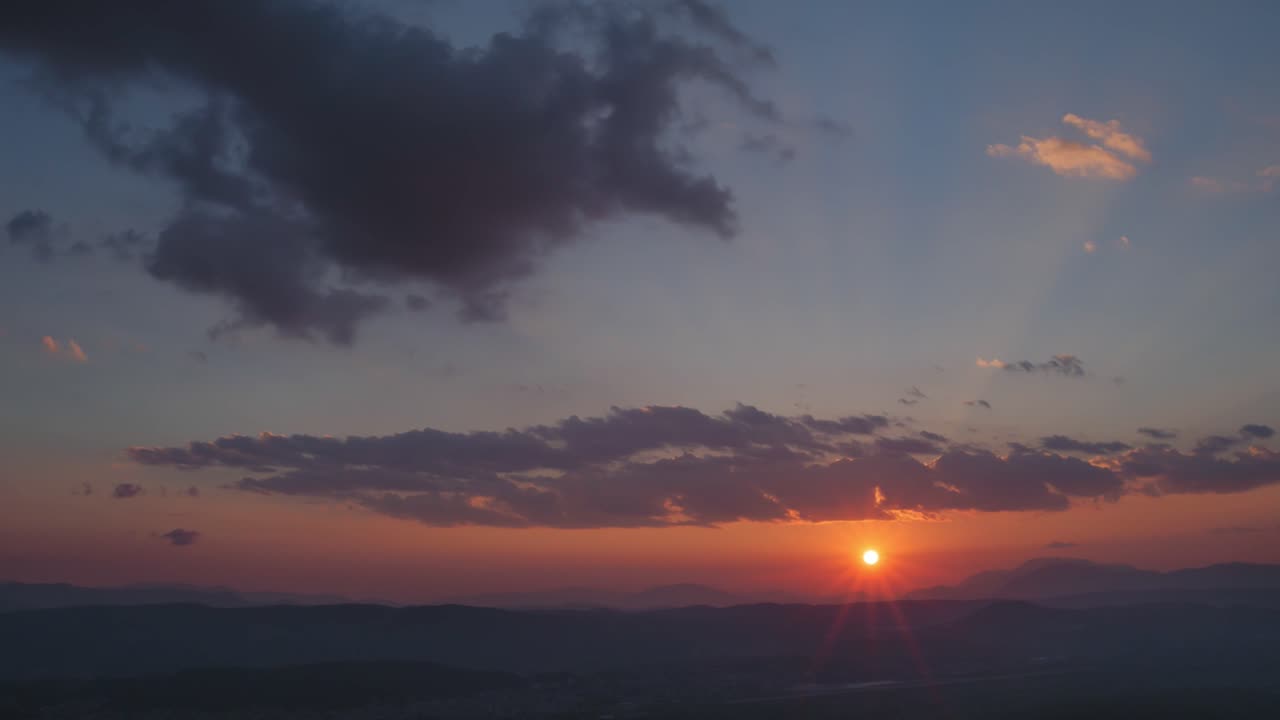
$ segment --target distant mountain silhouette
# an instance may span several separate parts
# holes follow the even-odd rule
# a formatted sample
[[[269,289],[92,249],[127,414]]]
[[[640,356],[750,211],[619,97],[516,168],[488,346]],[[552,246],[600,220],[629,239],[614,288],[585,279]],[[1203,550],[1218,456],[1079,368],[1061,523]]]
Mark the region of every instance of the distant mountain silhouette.
[[[908,593],[907,599],[957,600],[1002,599],[1049,601],[1061,600],[1064,604],[1079,606],[1182,599],[1202,603],[1232,604],[1250,596],[1270,607],[1280,592],[1280,565],[1234,563],[1164,572],[1145,570],[1122,564],[1101,564],[1081,559],[1063,558],[1040,558],[1029,561],[1014,569],[988,571],[971,576],[957,585],[928,588]]]
[[[659,586],[632,593],[573,587],[539,592],[505,593],[467,596],[449,599],[449,603],[479,607],[514,609],[580,609],[603,608],[630,610],[645,610],[700,606],[722,607],[767,602],[796,603],[799,598],[780,593],[736,594],[703,585],[687,583]]]
[[[10,582],[0,582],[0,612],[48,608],[93,606],[145,605],[190,603],[218,607],[244,607],[258,605],[325,605],[349,603],[350,599],[332,595],[310,595],[290,593],[242,592],[226,588],[177,585],[144,584],[104,588],[85,587],[66,584],[34,584]]]

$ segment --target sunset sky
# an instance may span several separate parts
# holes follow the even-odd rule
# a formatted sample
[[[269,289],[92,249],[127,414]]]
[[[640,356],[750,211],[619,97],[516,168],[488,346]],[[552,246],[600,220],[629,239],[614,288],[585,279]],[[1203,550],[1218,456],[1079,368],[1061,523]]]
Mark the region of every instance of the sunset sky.
[[[827,598],[870,571],[900,591],[1052,554],[1164,569],[1280,556],[1280,101],[1277,3],[1015,3],[677,2],[622,5],[379,1],[238,3],[130,1],[5,4],[0,23],[0,579],[104,585],[174,582],[426,602],[482,592],[592,586],[631,590],[678,581]],[[882,553],[874,572],[855,567],[866,546]]]

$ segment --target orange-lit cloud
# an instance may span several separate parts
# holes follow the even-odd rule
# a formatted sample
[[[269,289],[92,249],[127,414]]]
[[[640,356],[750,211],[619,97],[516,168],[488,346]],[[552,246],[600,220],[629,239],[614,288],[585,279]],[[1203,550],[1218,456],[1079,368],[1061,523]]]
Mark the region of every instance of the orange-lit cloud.
[[[59,357],[67,357],[76,362],[80,363],[84,363],[88,361],[87,355],[80,345],[73,339],[68,339],[65,344],[60,343],[50,336],[42,336],[41,343],[43,349],[47,354]]]
[[[993,157],[1017,157],[1047,167],[1055,173],[1067,177],[1098,178],[1121,180],[1129,180],[1136,176],[1137,168],[1121,156],[1144,162],[1150,161],[1151,156],[1141,138],[1122,131],[1118,121],[1100,122],[1068,114],[1063,117],[1063,122],[1084,132],[1088,137],[1101,141],[1100,145],[1053,136],[1038,138],[1024,135],[1017,146],[995,144],[987,146],[987,154]]]
[[[1090,145],[1057,137],[1050,137],[1041,139],[1023,136],[1017,148],[1001,144],[989,145],[986,152],[993,157],[1021,157],[1035,164],[1048,167],[1057,174],[1069,177],[1096,177],[1120,180],[1128,180],[1136,175],[1136,167],[1097,145]]]
[[[1084,242],[1083,247],[1084,251],[1089,254],[1095,253],[1098,247],[1096,241],[1089,240]]]
[[[1146,162],[1151,161],[1151,154],[1146,148],[1142,138],[1123,132],[1117,120],[1112,120],[1105,123],[1084,118],[1068,112],[1062,119],[1063,123],[1078,128],[1092,139],[1101,141],[1104,146],[1129,157]]]
[[[988,360],[978,356],[976,363],[977,367],[986,368],[994,368],[1001,369],[1005,368],[1007,364],[997,358],[993,358]]]
[[[70,339],[67,343],[66,352],[74,361],[82,363],[87,362],[88,359],[86,354],[78,343],[74,339]]]

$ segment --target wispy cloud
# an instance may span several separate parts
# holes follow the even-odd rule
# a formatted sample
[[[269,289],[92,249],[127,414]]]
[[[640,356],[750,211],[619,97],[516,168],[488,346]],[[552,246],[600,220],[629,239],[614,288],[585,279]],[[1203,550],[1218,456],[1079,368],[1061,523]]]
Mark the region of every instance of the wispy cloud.
[[[1137,175],[1137,167],[1127,159],[1149,163],[1151,155],[1140,137],[1123,131],[1117,120],[1103,122],[1087,119],[1068,112],[1061,121],[1102,144],[1093,144],[1055,136],[1040,138],[1024,135],[1016,146],[996,144],[987,146],[987,155],[1000,158],[1020,158],[1048,168],[1056,174],[1067,177],[1098,178],[1117,180],[1129,180]]]
[[[1054,356],[1047,361],[1038,363],[1025,360],[1013,362],[1006,362],[997,358],[985,359],[979,356],[976,362],[977,367],[999,369],[1014,373],[1035,373],[1039,372],[1063,375],[1069,377],[1084,377],[1086,374],[1083,361],[1077,356],[1069,354],[1059,354]]]
[[[88,356],[81,346],[73,339],[68,339],[65,343],[61,343],[52,337],[46,335],[41,338],[41,347],[46,354],[56,357],[65,357],[77,363],[84,363],[88,361]]]
[[[1062,119],[1063,123],[1078,128],[1092,139],[1100,141],[1106,147],[1128,157],[1150,163],[1151,155],[1141,138],[1123,131],[1118,120],[1112,120],[1105,123],[1080,117],[1069,112]]]
[[[195,543],[200,536],[198,531],[179,528],[176,528],[168,532],[161,534],[160,537],[168,541],[171,545],[178,546],[189,546]]]
[[[79,344],[74,339],[70,339],[67,343],[66,352],[70,358],[77,362],[83,363],[88,361],[88,357]]]
[[[1138,433],[1157,440],[1170,440],[1177,438],[1177,432],[1173,430],[1153,427],[1141,427],[1137,429]]]

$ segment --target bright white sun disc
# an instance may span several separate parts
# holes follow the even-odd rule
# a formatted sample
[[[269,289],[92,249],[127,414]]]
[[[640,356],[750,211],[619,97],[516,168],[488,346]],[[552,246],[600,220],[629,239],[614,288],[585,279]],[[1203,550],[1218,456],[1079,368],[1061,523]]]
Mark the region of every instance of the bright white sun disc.
[[[873,565],[877,564],[880,558],[878,552],[873,549],[867,549],[862,555],[863,562],[868,565]]]

